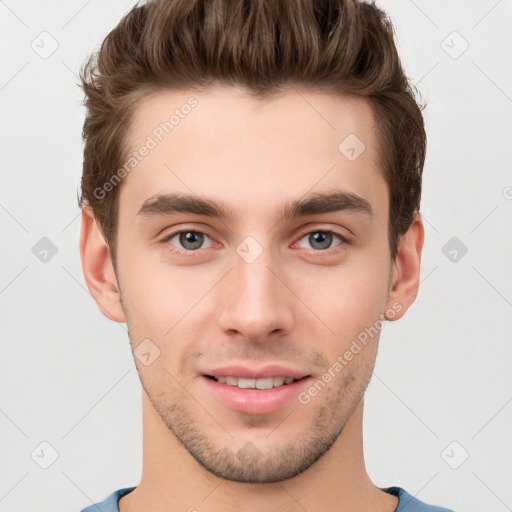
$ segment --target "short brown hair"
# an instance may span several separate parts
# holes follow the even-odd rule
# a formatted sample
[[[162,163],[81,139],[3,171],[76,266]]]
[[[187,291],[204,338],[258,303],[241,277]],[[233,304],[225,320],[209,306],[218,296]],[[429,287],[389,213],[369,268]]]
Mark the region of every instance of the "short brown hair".
[[[241,86],[253,97],[264,98],[290,84],[332,93],[367,98],[376,120],[381,170],[389,189],[389,241],[392,258],[396,255],[399,236],[406,232],[420,203],[422,174],[426,150],[426,137],[421,107],[416,100],[417,89],[407,80],[395,46],[393,24],[385,13],[375,5],[357,0],[151,0],[135,5],[106,37],[98,51],[89,57],[80,72],[81,86],[85,94],[86,116],[82,134],[85,144],[79,206],[89,204],[95,213],[115,264],[119,187],[113,187],[104,198],[94,192],[104,186],[126,160],[128,131],[133,114],[141,100],[158,91],[195,89],[200,90],[216,83]]]

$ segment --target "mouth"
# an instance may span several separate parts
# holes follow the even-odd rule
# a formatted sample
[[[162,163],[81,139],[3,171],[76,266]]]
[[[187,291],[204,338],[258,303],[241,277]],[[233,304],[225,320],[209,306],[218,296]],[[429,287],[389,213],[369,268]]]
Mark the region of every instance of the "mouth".
[[[275,376],[277,377],[253,378],[248,378],[232,376],[218,376],[206,375],[204,376],[219,383],[224,384],[242,389],[253,389],[264,390],[284,386],[286,386],[298,381],[309,377],[309,375],[301,378],[285,377]]]
[[[278,412],[286,407],[292,407],[298,400],[299,395],[313,380],[311,375],[293,377],[289,375],[285,377],[281,375],[258,377],[241,377],[234,375],[219,375],[201,374],[201,380],[205,396],[210,400],[233,412],[255,415],[263,415]]]

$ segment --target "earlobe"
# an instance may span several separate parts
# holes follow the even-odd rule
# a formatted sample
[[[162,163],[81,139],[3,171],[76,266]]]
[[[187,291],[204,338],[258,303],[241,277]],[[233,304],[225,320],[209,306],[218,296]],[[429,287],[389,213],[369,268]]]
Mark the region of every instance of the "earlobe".
[[[390,288],[387,306],[387,310],[393,310],[393,315],[388,318],[388,320],[396,320],[402,317],[414,301],[417,295],[419,284],[421,258],[424,240],[424,228],[420,213],[414,215],[413,221],[407,232],[402,235],[399,240],[398,249],[393,265]]]
[[[80,253],[85,281],[90,292],[104,316],[116,322],[122,323],[126,321],[120,298],[119,288],[113,267],[109,248],[102,235],[91,207],[85,205],[82,209],[80,244]]]

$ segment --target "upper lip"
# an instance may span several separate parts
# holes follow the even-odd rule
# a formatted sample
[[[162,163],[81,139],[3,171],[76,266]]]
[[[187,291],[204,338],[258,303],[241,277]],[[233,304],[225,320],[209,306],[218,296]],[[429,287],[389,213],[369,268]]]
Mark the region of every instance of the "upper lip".
[[[280,365],[275,364],[257,368],[238,365],[229,365],[207,370],[202,374],[216,377],[221,376],[229,376],[256,379],[272,377],[279,377],[299,379],[310,375],[305,372]]]

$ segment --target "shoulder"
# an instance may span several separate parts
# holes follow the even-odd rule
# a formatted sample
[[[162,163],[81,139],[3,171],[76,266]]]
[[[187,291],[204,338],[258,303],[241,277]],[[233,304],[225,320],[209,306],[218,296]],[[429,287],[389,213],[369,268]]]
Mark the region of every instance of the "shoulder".
[[[129,487],[117,490],[110,494],[106,499],[101,502],[91,505],[82,510],[81,512],[119,512],[118,502],[121,497],[127,494],[132,491],[136,487]]]
[[[382,490],[399,498],[399,502],[398,506],[394,512],[455,512],[455,511],[445,508],[428,504],[423,502],[411,495],[405,490],[399,487],[389,487]]]

